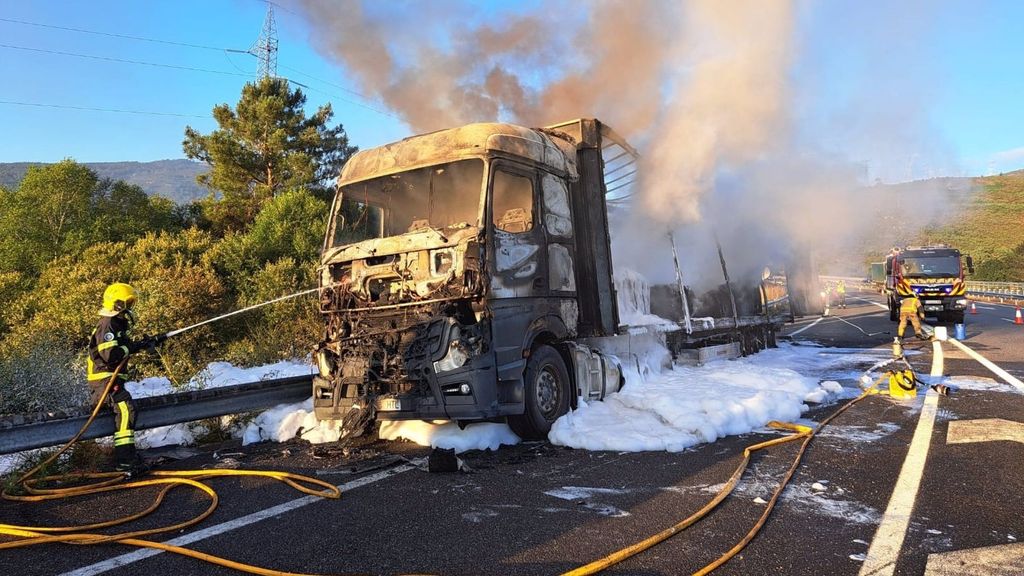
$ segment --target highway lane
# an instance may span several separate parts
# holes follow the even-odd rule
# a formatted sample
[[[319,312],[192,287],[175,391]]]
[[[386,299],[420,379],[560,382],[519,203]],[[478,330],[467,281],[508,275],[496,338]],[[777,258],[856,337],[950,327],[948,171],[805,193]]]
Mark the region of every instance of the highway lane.
[[[734,468],[745,445],[774,436],[764,433],[730,437],[676,454],[596,452],[564,449],[540,442],[465,456],[474,474],[432,474],[410,467],[346,492],[340,500],[316,502],[189,544],[196,549],[277,569],[322,573],[553,574],[583,564],[671,525],[703,505]],[[718,574],[859,574],[892,496],[921,415],[923,399],[905,404],[874,396],[849,410],[811,444],[804,461],[765,528],[740,555],[714,573]],[[960,390],[939,400],[918,494],[912,496],[913,511],[893,566],[897,574],[924,574],[927,565],[942,566],[944,553],[1013,543],[1024,531],[1019,511],[1022,491],[1021,445],[1007,440],[946,444],[952,423],[995,418],[1024,423],[1024,395],[1006,391]],[[787,446],[757,456],[736,492],[710,517],[674,538],[605,572],[611,574],[685,574],[715,559],[750,528],[788,464],[796,446]],[[210,448],[173,466],[183,468],[231,465],[318,473],[340,484],[404,466],[394,456],[413,459],[427,455],[425,450],[407,443],[365,441],[348,454],[298,442],[241,447],[230,444]],[[131,547],[111,545],[98,547],[39,548],[2,552],[0,560],[10,574],[106,573],[111,574],[227,574],[233,572],[164,553],[139,560],[124,557]],[[798,343],[875,349],[878,359],[886,356],[895,326],[878,306],[851,298],[851,307],[821,321],[804,320],[786,329]],[[978,316],[969,316],[967,344],[1019,376],[1024,328],[1001,320],[1007,312],[980,308]],[[270,482],[246,479],[216,481],[223,504],[201,527],[216,526],[296,499],[294,491]],[[107,511],[127,512],[142,504],[107,495],[92,497],[88,503],[57,503],[40,509],[0,503],[0,517],[26,523],[81,521]],[[206,501],[177,489],[160,515],[142,524],[166,523],[202,509]],[[989,371],[944,345],[946,374],[990,379]],[[932,344],[907,342],[913,365],[927,374],[932,360]],[[819,420],[837,407],[833,405],[814,409],[804,417]]]

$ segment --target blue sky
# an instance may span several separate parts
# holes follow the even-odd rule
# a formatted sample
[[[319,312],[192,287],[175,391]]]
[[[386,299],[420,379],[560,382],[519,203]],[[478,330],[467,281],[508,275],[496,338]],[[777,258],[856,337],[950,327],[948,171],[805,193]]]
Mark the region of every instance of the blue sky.
[[[182,157],[181,142],[186,124],[206,133],[216,128],[209,111],[217,103],[236,103],[242,85],[255,77],[256,59],[250,55],[224,52],[221,48],[246,50],[256,41],[265,15],[265,4],[259,0],[34,2],[0,0],[0,90],[0,101],[177,114],[185,117],[52,108],[0,103],[0,161],[55,161],[68,156],[81,161],[151,160]],[[896,138],[887,159],[915,179],[932,174],[978,174],[1024,168],[1024,2],[909,2],[919,8],[892,15],[890,5],[901,3],[838,1],[803,4],[799,23],[800,57],[792,72],[808,106],[802,131],[827,134],[838,118],[873,117],[861,133],[823,140],[852,159],[873,155],[872,131],[893,130],[904,112],[889,99],[922,111],[914,138]],[[281,9],[276,12],[280,43],[279,74],[304,83],[311,108],[329,101],[354,144],[366,148],[404,137],[410,130],[393,115],[369,109],[382,107],[350,93],[356,88],[342,68],[319,55],[311,44],[306,24],[297,14]],[[15,23],[3,19],[150,38],[205,46],[211,49],[139,41]],[[29,51],[13,46],[218,71],[204,72]],[[410,2],[399,5],[406,10],[427,4]],[[488,9],[504,8],[501,2],[488,2]]]

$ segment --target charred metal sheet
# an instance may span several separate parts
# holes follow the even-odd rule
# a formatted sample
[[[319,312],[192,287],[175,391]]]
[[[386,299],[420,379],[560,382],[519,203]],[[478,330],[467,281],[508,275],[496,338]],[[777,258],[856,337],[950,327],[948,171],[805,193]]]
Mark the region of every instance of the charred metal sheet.
[[[572,178],[576,178],[575,153],[567,153],[569,147],[550,138],[541,131],[503,123],[478,123],[407,138],[401,141],[356,153],[345,163],[339,181],[341,185],[461,158],[482,157],[488,152],[501,152],[530,159],[567,174]]]

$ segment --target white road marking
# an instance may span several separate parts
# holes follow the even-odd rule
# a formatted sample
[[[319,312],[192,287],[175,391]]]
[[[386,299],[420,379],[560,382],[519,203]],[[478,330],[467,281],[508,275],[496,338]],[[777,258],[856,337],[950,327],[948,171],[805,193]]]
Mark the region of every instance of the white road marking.
[[[983,356],[956,339],[950,338],[949,341],[969,355],[1005,381],[1024,392],[1024,383],[996,365]]]
[[[814,326],[826,318],[824,317],[820,317],[810,324],[799,329],[789,334],[789,336],[794,336]]]
[[[892,575],[905,538],[926,460],[937,411],[938,395],[932,390],[928,390],[915,432],[888,505],[870,546],[858,576]]]
[[[997,310],[997,308],[989,306],[976,306],[976,308],[984,310]]]
[[[944,373],[944,359],[943,352],[940,341],[936,340],[933,343],[933,361],[931,369],[930,376],[934,378],[941,378]]]
[[[888,311],[888,306],[871,300],[859,297],[851,297],[854,299],[862,301],[871,304],[887,311]]]
[[[924,576],[961,576],[965,574],[983,574],[987,576],[1019,576],[1024,570],[1024,543],[1013,543],[986,547],[928,554]]]
[[[954,420],[949,423],[946,444],[955,444],[997,441],[1011,441],[1024,443],[1024,423],[998,418],[990,418],[986,419],[962,420]]]
[[[267,509],[199,530],[165,542],[170,545],[183,546],[268,519],[325,499],[317,496],[306,496]],[[133,552],[120,555],[101,562],[64,573],[62,576],[83,576],[99,574],[163,553],[162,550],[142,549]],[[343,493],[417,468],[423,459],[416,459],[407,464],[350,481],[337,486]]]

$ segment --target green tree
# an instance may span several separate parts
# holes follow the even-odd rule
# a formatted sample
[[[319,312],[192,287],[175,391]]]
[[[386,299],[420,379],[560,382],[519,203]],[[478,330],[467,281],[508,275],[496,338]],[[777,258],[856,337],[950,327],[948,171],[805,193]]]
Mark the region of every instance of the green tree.
[[[0,216],[0,267],[9,270],[17,270],[29,276],[37,274],[46,263],[68,252],[84,249],[80,231],[89,226],[90,204],[92,194],[98,183],[98,178],[90,169],[68,158],[56,164],[30,167],[16,191],[5,195],[4,202],[5,208]]]
[[[151,198],[139,187],[118,181],[100,180],[91,169],[68,158],[56,164],[30,167],[16,191],[3,193],[0,215],[0,269],[20,271],[25,278],[35,278],[50,262],[67,254],[78,254],[94,243],[108,241],[131,241],[151,231],[180,229],[181,221],[172,202],[163,198]]]
[[[226,104],[217,105],[212,111],[219,128],[206,136],[187,126],[182,148],[189,158],[205,162],[212,167],[209,172],[198,177],[198,181],[220,197],[207,202],[210,221],[221,230],[241,230],[252,222],[265,202],[285,190],[297,188],[324,190],[356,148],[350,145],[342,125],[328,127],[333,114],[330,104],[321,107],[308,119],[303,109],[307,97],[299,90],[290,90],[285,79],[265,78],[257,82],[246,84],[235,110]]]

